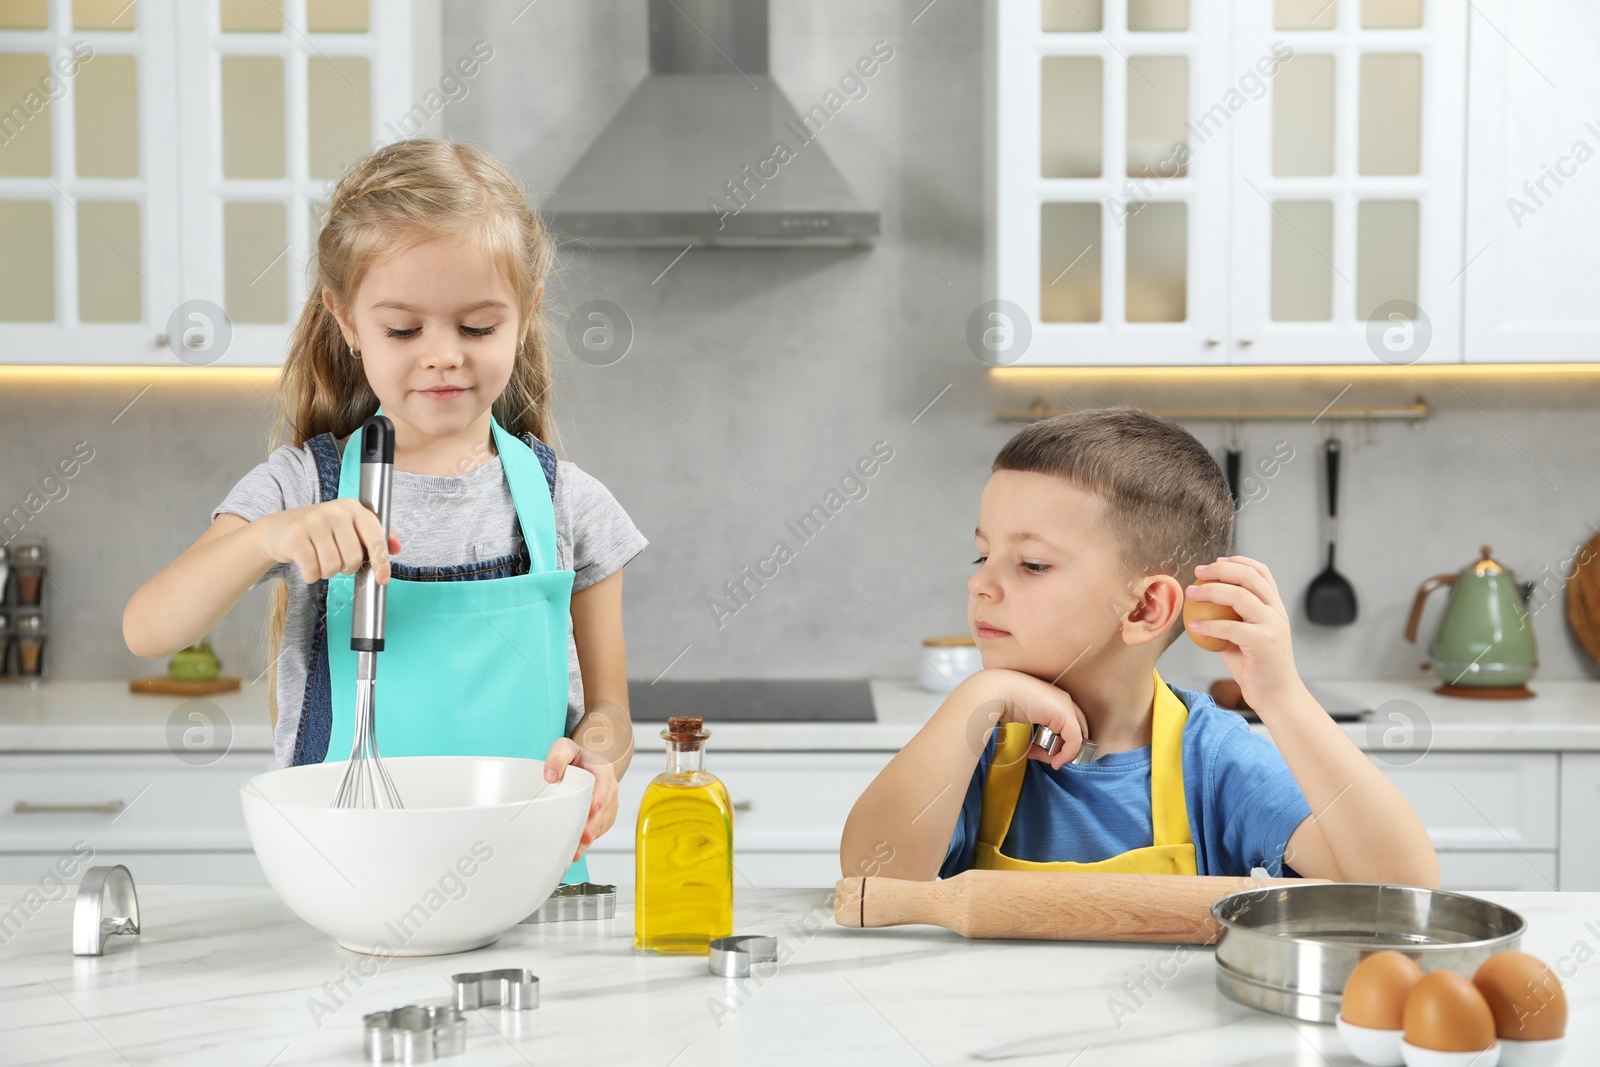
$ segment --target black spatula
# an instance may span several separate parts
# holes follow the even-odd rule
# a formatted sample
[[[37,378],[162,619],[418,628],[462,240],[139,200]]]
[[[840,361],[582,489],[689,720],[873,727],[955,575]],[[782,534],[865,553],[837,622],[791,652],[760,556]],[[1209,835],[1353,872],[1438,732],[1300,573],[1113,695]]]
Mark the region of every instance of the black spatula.
[[[1357,604],[1354,588],[1335,568],[1335,548],[1337,528],[1337,494],[1340,445],[1337,439],[1330,438],[1325,445],[1327,472],[1329,529],[1328,560],[1325,569],[1315,577],[1308,588],[1306,596],[1306,613],[1311,622],[1331,626],[1348,625],[1356,619]]]

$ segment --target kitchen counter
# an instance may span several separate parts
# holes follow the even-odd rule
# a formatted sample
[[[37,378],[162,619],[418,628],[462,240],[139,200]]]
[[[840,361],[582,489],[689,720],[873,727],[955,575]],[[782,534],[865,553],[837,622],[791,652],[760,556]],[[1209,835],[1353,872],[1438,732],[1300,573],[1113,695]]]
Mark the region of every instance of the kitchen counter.
[[[71,890],[6,929],[0,952],[0,1062],[46,1065],[356,1064],[362,1056],[362,1013],[446,997],[452,973],[525,965],[541,978],[541,1007],[527,1013],[471,1011],[465,1056],[445,1062],[519,1067],[527,1063],[676,1065],[774,1063],[966,1064],[977,1058],[1049,1063],[1171,1065],[1352,1065],[1332,1027],[1295,1023],[1236,1005],[1216,992],[1211,949],[1030,941],[971,941],[928,925],[864,931],[834,925],[829,890],[738,890],[735,932],[777,935],[785,946],[777,969],[740,982],[710,976],[703,957],[640,957],[632,953],[632,903],[621,900],[614,919],[516,927],[488,948],[453,956],[381,960],[348,952],[297,919],[266,887],[140,886],[143,934],[110,938],[103,958],[74,958],[70,952]],[[1600,893],[1483,893],[1523,914],[1530,924],[1521,947],[1557,967],[1571,1004],[1566,1064],[1592,1063],[1599,1043],[1600,967],[1593,958],[1600,941]],[[33,886],[0,886],[0,903],[10,913]]]
[[[1431,677],[1413,680],[1367,680],[1309,683],[1323,704],[1377,708],[1371,720],[1343,725],[1346,734],[1362,749],[1382,749],[1386,732],[1412,730],[1410,745],[1442,751],[1600,751],[1600,682],[1581,680],[1534,680],[1535,698],[1521,701],[1473,701],[1436,695]],[[169,750],[169,738],[191,727],[190,711],[202,711],[217,729],[230,730],[232,751],[273,751],[264,684],[197,700],[129,693],[125,681],[63,681],[31,689],[0,687],[0,754],[39,752],[125,752]],[[906,679],[875,679],[870,683],[878,721],[867,723],[770,722],[755,723],[708,722],[716,751],[899,751],[935,711],[943,698]],[[636,741],[641,749],[662,750],[661,724],[639,721]]]

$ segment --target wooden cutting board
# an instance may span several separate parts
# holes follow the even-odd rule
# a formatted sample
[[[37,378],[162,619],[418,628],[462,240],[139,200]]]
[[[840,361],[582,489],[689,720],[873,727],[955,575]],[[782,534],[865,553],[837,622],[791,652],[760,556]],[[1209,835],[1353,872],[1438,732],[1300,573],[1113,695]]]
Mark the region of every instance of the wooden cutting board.
[[[939,881],[909,881],[876,876],[845,878],[836,883],[834,910],[838,925],[859,928],[915,924],[938,925],[970,938],[1038,939],[1193,944],[1214,944],[1221,928],[1210,912],[1213,902],[1236,892],[1324,881],[1315,879],[1122,874],[1079,872],[1000,871],[973,869]]]
[[[1600,534],[1589,541],[1573,562],[1573,573],[1566,586],[1566,607],[1569,624],[1577,641],[1592,661],[1600,665]]]
[[[163,676],[129,680],[129,692],[138,693],[183,696],[203,696],[238,690],[241,684],[240,678],[222,676],[206,681],[180,681]]]

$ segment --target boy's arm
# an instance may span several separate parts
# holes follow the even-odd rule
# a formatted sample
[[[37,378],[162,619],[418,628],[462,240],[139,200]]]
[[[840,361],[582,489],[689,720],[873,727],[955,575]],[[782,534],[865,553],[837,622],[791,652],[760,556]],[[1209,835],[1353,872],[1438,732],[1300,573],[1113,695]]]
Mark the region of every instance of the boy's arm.
[[[1195,620],[1192,631],[1234,643],[1219,655],[1239,683],[1246,701],[1262,719],[1313,812],[1289,838],[1284,860],[1301,876],[1434,887],[1439,883],[1439,862],[1421,820],[1396,788],[1313,699],[1294,667],[1288,615],[1267,566],[1245,556],[1230,556],[1196,568],[1196,578],[1209,581],[1185,590],[1188,597],[1222,604],[1235,610],[1241,620]]]
[[[961,682],[913,739],[884,768],[856,802],[845,824],[840,847],[841,872],[846,876],[879,875],[909,880],[933,880],[944,859],[967,788],[995,723],[1007,721],[1042,722],[1063,737],[1063,745],[1052,758],[1034,745],[1028,757],[1046,760],[1056,769],[1075,756],[1087,731],[1082,713],[1065,692],[1037,678],[1010,670],[986,669]]]

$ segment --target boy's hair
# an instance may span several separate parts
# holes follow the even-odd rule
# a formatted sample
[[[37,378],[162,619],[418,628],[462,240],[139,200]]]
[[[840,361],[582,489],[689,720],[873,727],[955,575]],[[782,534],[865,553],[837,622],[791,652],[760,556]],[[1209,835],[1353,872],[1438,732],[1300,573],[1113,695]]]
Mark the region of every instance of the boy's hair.
[[[434,239],[466,239],[493,261],[511,285],[524,326],[510,380],[491,408],[494,417],[508,434],[528,434],[557,447],[550,411],[550,336],[537,295],[551,269],[554,243],[509,168],[471,145],[430,138],[412,138],[385,145],[352,164],[334,188],[316,245],[307,299],[295,327],[278,383],[279,420],[271,444],[299,446],[325,432],[344,439],[377,410],[379,403],[368,384],[361,363],[347,350],[338,322],[322,301],[322,289],[329,289],[342,307],[350,307],[365,273],[382,260]],[[281,581],[274,590],[268,623],[271,663],[279,656],[287,606],[287,589]],[[277,719],[276,670],[268,671],[268,702],[274,727]]]
[[[1177,423],[1129,404],[1059,415],[1028,425],[1009,440],[996,457],[991,469],[1056,475],[1104,499],[1106,528],[1119,544],[1123,567],[1129,580],[1155,573],[1170,574],[1186,587],[1194,581],[1194,567],[1228,553],[1236,510],[1224,475],[1211,453],[1190,433]],[[1165,649],[1184,630],[1174,624],[1161,648]]]

